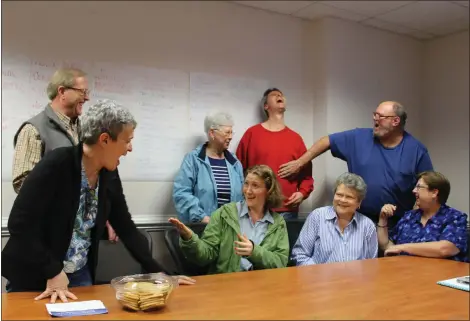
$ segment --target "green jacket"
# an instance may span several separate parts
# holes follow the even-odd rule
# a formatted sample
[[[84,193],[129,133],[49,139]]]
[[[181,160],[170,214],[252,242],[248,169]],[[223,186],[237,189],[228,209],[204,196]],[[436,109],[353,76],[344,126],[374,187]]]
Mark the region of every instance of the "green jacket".
[[[208,274],[235,272],[242,271],[240,264],[241,257],[234,252],[234,242],[238,240],[237,234],[240,234],[239,216],[235,201],[221,207],[212,214],[209,224],[207,225],[201,238],[194,232],[190,240],[185,241],[180,238],[180,245],[183,252],[187,259],[201,266],[210,265]],[[271,213],[274,220],[274,224],[270,224],[263,240],[259,245],[255,245],[253,249],[252,255],[246,258],[253,264],[254,270],[286,267],[288,262],[289,248],[289,243],[287,229],[285,221],[283,217],[276,213]]]

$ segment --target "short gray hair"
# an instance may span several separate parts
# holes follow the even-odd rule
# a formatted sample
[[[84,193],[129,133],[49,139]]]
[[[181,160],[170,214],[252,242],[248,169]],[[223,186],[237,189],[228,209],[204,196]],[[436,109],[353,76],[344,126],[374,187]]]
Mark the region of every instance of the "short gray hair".
[[[105,99],[99,101],[90,107],[84,114],[81,119],[81,141],[87,144],[91,145],[95,144],[102,133],[108,133],[114,142],[118,136],[122,131],[124,126],[128,125],[132,125],[135,130],[137,123],[132,115],[128,110],[112,100]]]
[[[230,114],[223,112],[215,112],[207,115],[204,120],[204,129],[207,136],[211,128],[212,129],[217,129],[221,127],[222,126],[233,126],[234,124],[233,118]]]
[[[394,113],[400,118],[400,126],[403,130],[405,127],[407,118],[407,114],[405,109],[403,105],[397,102],[393,102],[393,105],[392,103]]]
[[[361,176],[351,173],[348,172],[341,174],[337,179],[335,183],[334,193],[336,193],[337,188],[342,184],[349,188],[353,189],[357,192],[359,200],[360,201],[361,201],[365,198],[367,190],[367,186],[365,182]]]

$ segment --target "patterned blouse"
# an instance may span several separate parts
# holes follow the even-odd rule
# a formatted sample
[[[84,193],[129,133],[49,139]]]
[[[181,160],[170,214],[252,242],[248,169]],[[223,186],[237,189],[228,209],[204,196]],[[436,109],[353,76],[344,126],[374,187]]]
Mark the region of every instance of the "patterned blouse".
[[[76,217],[71,242],[64,261],[64,272],[68,273],[72,273],[79,270],[85,266],[87,262],[88,251],[91,244],[91,229],[94,227],[98,209],[98,201],[99,179],[95,189],[90,188],[88,180],[82,162],[81,189],[79,206]]]
[[[467,215],[457,210],[446,205],[442,205],[436,214],[427,221],[425,227],[421,223],[421,217],[422,211],[418,209],[407,212],[398,222],[396,226],[390,234],[390,240],[395,244],[430,242],[446,240],[454,244],[460,251],[457,255],[448,258],[458,261],[468,262],[467,253],[468,242],[467,225]]]

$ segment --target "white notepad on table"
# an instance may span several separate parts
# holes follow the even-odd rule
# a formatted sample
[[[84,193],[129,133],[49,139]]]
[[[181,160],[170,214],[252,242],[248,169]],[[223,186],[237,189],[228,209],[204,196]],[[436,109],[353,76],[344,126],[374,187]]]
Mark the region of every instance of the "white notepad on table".
[[[46,308],[48,312],[51,316],[58,317],[62,317],[79,316],[90,315],[103,314],[108,313],[108,311],[101,300],[92,300],[88,301],[82,301],[78,302],[62,303],[46,304]]]
[[[470,284],[462,283],[457,281],[458,277],[450,279],[447,280],[439,281],[438,280],[437,284],[465,291],[470,292]]]

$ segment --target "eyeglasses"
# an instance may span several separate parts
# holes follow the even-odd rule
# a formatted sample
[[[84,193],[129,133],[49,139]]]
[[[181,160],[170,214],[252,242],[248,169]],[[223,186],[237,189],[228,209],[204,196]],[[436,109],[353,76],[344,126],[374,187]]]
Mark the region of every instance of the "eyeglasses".
[[[419,190],[422,189],[427,189],[430,187],[418,184],[415,186],[415,189]]]
[[[216,129],[213,130],[218,131],[222,134],[227,137],[232,136],[235,134],[233,131],[227,132],[225,132],[221,130],[216,128]]]
[[[393,115],[382,115],[376,112],[373,112],[373,116],[374,120],[376,118],[382,119],[389,118],[397,117],[399,116]]]
[[[72,87],[66,87],[64,88],[74,90],[79,92],[84,96],[89,96],[91,92],[89,89],[83,89]]]

